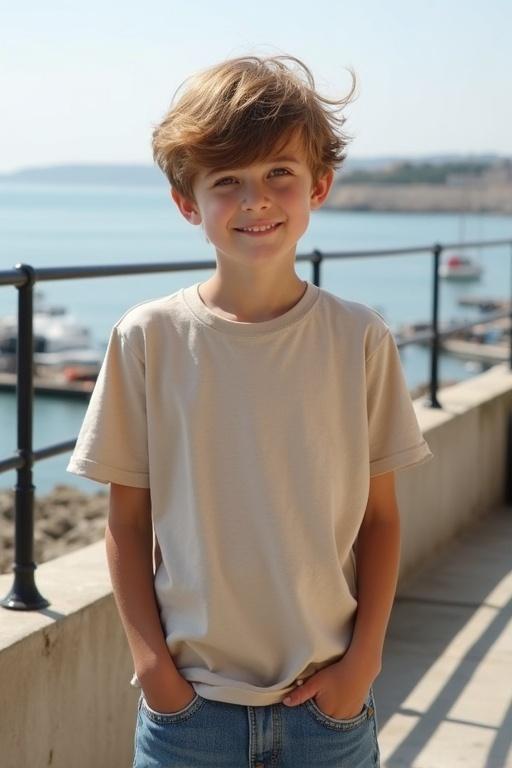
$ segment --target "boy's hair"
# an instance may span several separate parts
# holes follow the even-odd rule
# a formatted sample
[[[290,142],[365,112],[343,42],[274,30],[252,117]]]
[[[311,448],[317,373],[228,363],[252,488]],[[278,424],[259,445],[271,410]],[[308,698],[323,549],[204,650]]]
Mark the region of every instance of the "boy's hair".
[[[194,74],[181,83],[173,97],[173,103],[161,123],[154,128],[152,139],[153,157],[174,188],[188,199],[194,201],[193,184],[198,170],[244,167],[267,158],[272,150],[279,153],[296,129],[300,131],[314,182],[331,169],[339,168],[346,157],[344,149],[352,138],[340,130],[346,119],[343,114],[337,116],[326,107],[335,104],[340,111],[350,102],[356,87],[356,78],[351,68],[352,87],[347,97],[333,101],[316,93],[313,75],[307,66],[290,54],[269,57],[245,56],[227,60]],[[296,62],[306,74],[306,82],[282,62],[286,59]],[[174,103],[177,91],[189,80],[189,86],[183,95]]]

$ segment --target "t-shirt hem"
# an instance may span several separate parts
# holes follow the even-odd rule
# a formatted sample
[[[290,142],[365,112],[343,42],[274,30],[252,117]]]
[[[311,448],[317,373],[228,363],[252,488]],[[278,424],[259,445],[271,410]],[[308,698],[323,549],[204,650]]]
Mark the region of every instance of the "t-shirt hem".
[[[249,706],[265,706],[282,702],[286,695],[296,689],[296,685],[291,685],[278,691],[263,693],[257,693],[234,687],[222,686],[213,686],[202,683],[192,682],[191,684],[197,693],[204,698],[214,701]],[[215,693],[214,697],[211,693]]]
[[[112,482],[133,487],[149,488],[149,473],[144,473],[130,472],[99,463],[89,459],[72,457],[66,468],[66,471],[80,476],[84,476],[92,480],[105,484]]]
[[[435,457],[424,439],[419,445],[410,448],[380,459],[370,462],[370,477],[380,474],[390,471],[425,463],[426,463]]]
[[[222,685],[216,686],[195,681],[188,681],[199,695],[208,700],[247,706],[264,706],[282,702],[286,694],[296,689],[296,684],[294,683],[277,691],[260,692],[252,691],[239,687]],[[142,691],[142,687],[135,672],[130,681],[131,686]]]

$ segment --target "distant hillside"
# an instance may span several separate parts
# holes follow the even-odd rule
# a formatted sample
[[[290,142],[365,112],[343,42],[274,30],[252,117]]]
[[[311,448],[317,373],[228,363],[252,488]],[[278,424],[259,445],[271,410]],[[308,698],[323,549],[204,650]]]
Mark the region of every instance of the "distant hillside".
[[[382,173],[392,174],[385,179],[385,183],[408,183],[413,182],[438,183],[450,166],[450,173],[475,173],[475,169],[482,166],[486,167],[500,159],[499,155],[492,154],[482,155],[461,155],[447,154],[412,157],[396,156],[356,157],[348,156],[337,175],[337,179],[348,181],[350,173],[350,183],[375,183],[382,179]],[[0,183],[24,183],[131,186],[161,186],[167,184],[167,180],[158,167],[147,164],[62,164],[42,167],[32,167],[8,173],[0,174]],[[434,180],[430,182],[426,178],[429,174]],[[398,180],[397,174],[402,174],[402,179]]]
[[[360,170],[346,171],[342,178],[344,184],[446,184],[452,175],[480,177],[494,164],[489,162],[448,162],[435,164],[430,162],[421,162],[417,163],[409,162],[398,162],[383,169],[373,170]]]
[[[103,164],[87,165],[78,164],[74,165],[63,165],[23,169],[9,174],[0,174],[0,183],[27,183],[97,185],[130,186],[159,186],[167,184],[167,180],[159,168],[148,165],[115,165]]]
[[[386,177],[385,183],[392,183],[391,179],[396,178],[402,173],[402,179],[395,183],[404,183],[405,178],[410,179],[414,174],[416,181],[420,182],[420,176],[424,175],[424,182],[428,183],[426,177],[429,173],[436,178],[435,184],[442,178],[448,168],[450,173],[474,173],[475,169],[486,168],[505,159],[502,155],[491,153],[478,155],[457,154],[429,155],[411,157],[399,156],[387,156],[364,158],[348,156],[339,173],[345,180],[350,176],[350,183],[373,183]]]
[[[354,170],[338,174],[324,209],[363,211],[440,212],[451,213],[462,212],[512,214],[512,159],[506,158],[487,160],[479,157],[464,162],[460,160],[441,163],[408,161],[394,163],[380,168]]]

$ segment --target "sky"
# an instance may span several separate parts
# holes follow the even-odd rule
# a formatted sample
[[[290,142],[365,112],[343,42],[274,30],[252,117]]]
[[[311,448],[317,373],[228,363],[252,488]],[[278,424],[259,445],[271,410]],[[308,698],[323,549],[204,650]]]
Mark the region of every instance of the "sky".
[[[0,123],[0,172],[67,163],[152,163],[151,133],[170,105],[174,92],[189,75],[224,59],[246,55],[262,56],[288,54],[298,57],[311,69],[319,93],[333,99],[347,95],[351,82],[348,66],[357,74],[357,98],[347,107],[345,129],[352,137],[347,153],[354,157],[495,153],[512,156],[512,48],[510,41],[512,2],[505,0],[263,0],[256,3],[221,0],[164,1],[102,0],[28,0],[22,4],[1,0],[0,50],[1,116]]]

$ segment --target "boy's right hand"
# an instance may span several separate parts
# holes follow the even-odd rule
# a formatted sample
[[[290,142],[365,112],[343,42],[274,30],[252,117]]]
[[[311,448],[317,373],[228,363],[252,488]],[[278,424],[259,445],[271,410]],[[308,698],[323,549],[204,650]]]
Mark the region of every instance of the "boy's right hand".
[[[150,709],[162,714],[172,714],[181,710],[191,703],[196,694],[195,690],[191,684],[184,678],[180,675],[173,685],[162,685],[162,681],[149,683],[141,681],[141,685],[144,698]]]

